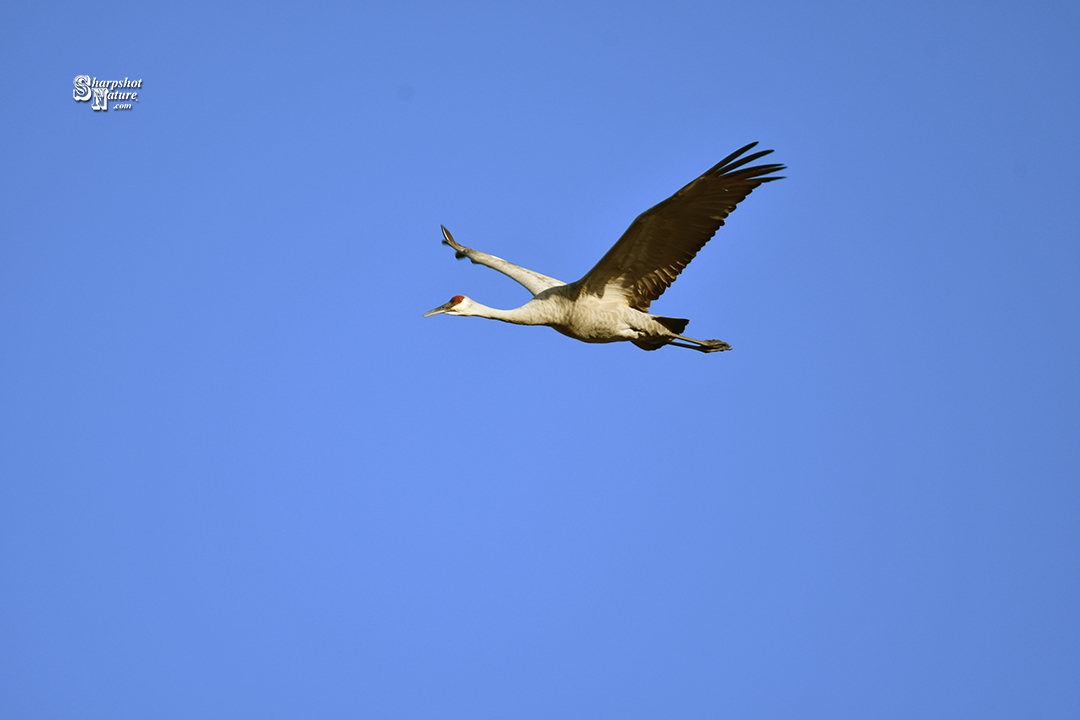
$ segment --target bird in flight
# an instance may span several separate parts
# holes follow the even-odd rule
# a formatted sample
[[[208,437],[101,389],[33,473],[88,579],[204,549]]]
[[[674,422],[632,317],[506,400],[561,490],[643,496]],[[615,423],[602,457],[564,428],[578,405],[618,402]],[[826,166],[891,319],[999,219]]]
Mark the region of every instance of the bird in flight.
[[[658,299],[715,233],[738,204],[761,184],[783,178],[772,174],[785,169],[778,164],[747,165],[773,151],[765,150],[742,156],[757,145],[756,141],[731,154],[671,197],[639,215],[622,236],[583,278],[568,284],[457,243],[447,229],[442,226],[443,242],[455,250],[456,256],[495,269],[521,284],[535,297],[520,308],[508,310],[492,309],[460,294],[423,316],[440,314],[483,317],[521,325],[546,325],[565,335],[588,343],[630,342],[647,351],[670,345],[711,353],[731,349],[728,343],[717,340],[697,340],[682,335],[689,320],[649,314],[650,303]]]

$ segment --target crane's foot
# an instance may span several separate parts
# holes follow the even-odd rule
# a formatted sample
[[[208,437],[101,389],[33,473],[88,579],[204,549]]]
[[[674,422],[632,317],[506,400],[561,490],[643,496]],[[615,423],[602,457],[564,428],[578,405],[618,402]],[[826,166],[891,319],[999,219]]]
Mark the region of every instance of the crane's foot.
[[[703,347],[699,349],[703,352],[714,352],[731,350],[731,346],[727,342],[716,340],[707,340],[702,342]]]
[[[679,340],[683,340],[690,344],[672,341],[669,343],[672,345],[683,347],[707,353],[731,350],[731,346],[727,342],[716,340],[709,340],[701,341],[679,335],[675,335]]]

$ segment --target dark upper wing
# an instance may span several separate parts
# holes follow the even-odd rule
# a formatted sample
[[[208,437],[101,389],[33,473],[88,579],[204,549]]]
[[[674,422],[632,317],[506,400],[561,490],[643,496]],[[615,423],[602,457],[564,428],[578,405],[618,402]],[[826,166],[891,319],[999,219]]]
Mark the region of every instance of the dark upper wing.
[[[599,296],[623,296],[627,304],[644,312],[670,285],[720,227],[738,204],[762,183],[782,178],[764,176],[784,169],[784,165],[768,164],[749,167],[744,166],[772,152],[768,149],[737,159],[756,145],[756,141],[736,151],[671,197],[641,214],[607,253],[579,282],[585,292]]]

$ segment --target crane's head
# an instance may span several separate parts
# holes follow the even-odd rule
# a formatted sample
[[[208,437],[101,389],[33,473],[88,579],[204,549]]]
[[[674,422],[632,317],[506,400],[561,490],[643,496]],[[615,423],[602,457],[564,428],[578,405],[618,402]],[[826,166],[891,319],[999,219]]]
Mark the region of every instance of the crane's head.
[[[468,314],[467,310],[471,304],[471,299],[461,295],[456,295],[448,302],[425,313],[424,317],[440,314],[460,315],[464,315]]]

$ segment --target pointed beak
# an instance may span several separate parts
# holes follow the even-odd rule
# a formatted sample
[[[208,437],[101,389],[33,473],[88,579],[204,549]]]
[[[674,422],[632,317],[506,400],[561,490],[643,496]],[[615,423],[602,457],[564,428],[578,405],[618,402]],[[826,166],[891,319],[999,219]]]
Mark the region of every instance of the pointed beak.
[[[424,313],[423,317],[429,317],[434,315],[441,314],[446,312],[453,307],[454,303],[450,301],[425,313]]]

